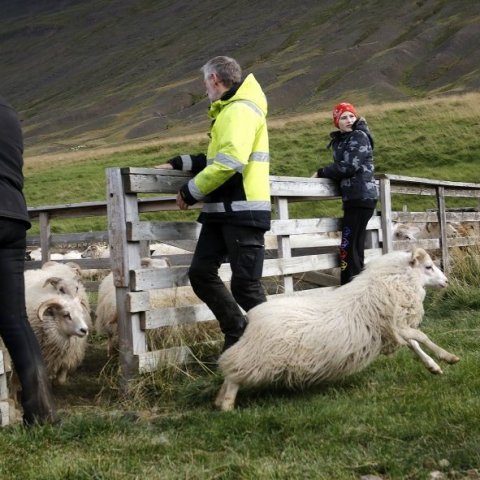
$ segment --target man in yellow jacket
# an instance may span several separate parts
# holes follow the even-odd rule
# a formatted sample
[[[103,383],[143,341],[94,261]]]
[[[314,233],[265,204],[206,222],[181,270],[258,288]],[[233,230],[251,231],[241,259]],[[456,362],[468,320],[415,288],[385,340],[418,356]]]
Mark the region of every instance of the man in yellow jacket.
[[[271,209],[269,182],[269,144],[266,120],[267,108],[266,97],[254,76],[250,73],[242,82],[240,65],[231,57],[219,56],[211,59],[202,68],[207,93],[211,102],[209,113],[211,120],[210,139],[207,154],[178,156],[157,167],[191,171],[197,175],[179,189],[176,204],[182,209],[203,200],[204,206],[198,220],[203,225],[189,272],[190,281],[193,289],[200,299],[205,302],[215,315],[225,336],[224,350],[234,344],[242,334],[246,326],[246,320],[238,305],[246,311],[267,300],[261,283],[264,255],[264,232],[270,229]],[[231,293],[218,276],[218,268],[227,257],[232,268]]]

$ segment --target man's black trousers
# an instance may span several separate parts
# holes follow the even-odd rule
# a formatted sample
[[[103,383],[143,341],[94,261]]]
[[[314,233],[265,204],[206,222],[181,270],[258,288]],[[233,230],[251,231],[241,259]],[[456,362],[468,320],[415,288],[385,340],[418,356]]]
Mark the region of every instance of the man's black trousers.
[[[238,305],[246,311],[267,300],[260,280],[262,275],[263,264],[265,251],[264,246],[264,230],[252,227],[214,223],[203,224],[189,272],[189,276],[192,287],[197,296],[210,308],[219,322],[222,331],[229,341],[237,339],[242,335],[246,325],[245,318]],[[218,275],[219,266],[228,259],[232,270],[231,287],[231,293],[226,287]]]
[[[26,237],[25,226],[22,222],[0,217],[0,334],[9,353],[22,387],[22,404],[24,411],[24,421],[29,424],[35,421],[52,420],[55,415],[52,395],[50,389],[50,382],[38,342],[27,318],[25,299],[24,270]]]

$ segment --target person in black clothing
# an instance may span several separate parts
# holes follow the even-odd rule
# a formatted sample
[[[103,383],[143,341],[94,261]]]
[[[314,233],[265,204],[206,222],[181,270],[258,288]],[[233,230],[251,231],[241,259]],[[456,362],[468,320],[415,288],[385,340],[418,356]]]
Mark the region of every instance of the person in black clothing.
[[[15,111],[5,100],[0,97],[0,307],[0,334],[12,360],[22,388],[21,398],[24,424],[56,422],[57,417],[48,376],[44,363],[39,344],[27,319],[25,300],[24,267],[26,243],[26,230],[31,227],[23,192],[23,137],[19,120]]]
[[[333,111],[333,117],[334,125],[339,129],[330,134],[331,140],[327,148],[332,147],[334,162],[327,166],[319,169],[313,177],[320,178],[329,178],[339,181],[341,190],[344,214],[342,224],[342,234],[340,250],[341,286],[347,283],[364,268],[364,249],[366,234],[366,227],[374,212],[378,195],[374,175],[373,152],[374,142],[365,119],[359,117],[355,108],[352,104],[344,102],[336,105]]]

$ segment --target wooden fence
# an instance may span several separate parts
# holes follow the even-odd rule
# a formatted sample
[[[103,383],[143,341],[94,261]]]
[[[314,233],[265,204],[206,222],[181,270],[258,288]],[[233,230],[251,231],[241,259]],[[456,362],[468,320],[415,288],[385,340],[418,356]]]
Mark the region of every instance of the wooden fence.
[[[29,208],[31,220],[38,220],[41,234],[28,237],[28,244],[42,247],[42,260],[38,262],[27,262],[27,268],[36,268],[49,259],[52,248],[72,244],[110,241],[112,256],[107,259],[86,259],[76,260],[82,268],[111,268],[114,273],[119,316],[120,356],[124,384],[137,373],[155,369],[159,364],[185,360],[189,348],[175,348],[159,351],[148,351],[144,332],[166,326],[194,323],[213,319],[213,315],[205,305],[151,310],[149,291],[156,288],[174,288],[188,284],[187,271],[192,255],[175,255],[170,257],[172,267],[160,270],[140,269],[140,259],[145,252],[145,242],[181,242],[189,239],[192,244],[198,238],[199,224],[191,221],[176,222],[142,221],[139,216],[145,212],[157,212],[177,209],[174,195],[180,186],[191,177],[188,173],[133,168],[107,170],[107,201]],[[446,198],[473,198],[478,203],[480,196],[480,184],[452,182],[392,175],[377,175],[380,196],[379,213],[369,221],[366,254],[366,262],[373,256],[393,250],[409,248],[412,242],[427,249],[440,249],[442,263],[445,269],[449,268],[449,248],[480,243],[479,237],[447,238],[446,226],[448,222],[470,222],[480,225],[479,208],[466,210],[446,208]],[[338,285],[338,278],[330,272],[338,266],[338,238],[325,238],[326,233],[340,231],[340,218],[290,218],[292,202],[339,200],[339,190],[330,180],[292,177],[277,177],[271,176],[271,191],[275,215],[271,229],[266,236],[266,244],[270,254],[264,263],[263,278],[274,277],[281,283],[283,294],[291,294],[297,287],[296,279],[300,278],[323,285]],[[108,215],[108,231],[64,234],[52,234],[50,226],[51,219],[83,217]],[[395,222],[439,222],[439,238],[419,240],[414,242],[394,240],[391,225]],[[392,197],[396,194],[435,196],[437,208],[429,212],[392,212]],[[7,392],[3,356],[0,349],[0,403],[1,421],[6,423],[8,416]],[[225,264],[220,269],[220,277],[227,281],[230,277],[229,265]],[[141,197],[143,193],[165,195],[152,197]]]
[[[152,289],[171,288],[188,285],[188,264],[177,264],[165,269],[140,269],[141,241],[174,241],[180,239],[197,239],[200,226],[194,222],[160,222],[139,220],[138,195],[150,193],[175,193],[191,176],[185,172],[135,168],[107,169],[107,184],[109,235],[119,317],[120,355],[124,383],[138,372],[151,371],[163,363],[184,361],[189,348],[176,347],[158,351],[148,351],[145,336],[146,331],[171,325],[190,324],[213,319],[213,315],[205,305],[194,305],[187,307],[151,309],[148,292]],[[341,219],[325,218],[290,218],[289,205],[293,202],[338,199],[339,192],[335,182],[324,179],[271,176],[270,180],[272,200],[276,216],[266,237],[267,246],[274,239],[277,255],[264,261],[263,277],[279,277],[283,285],[283,294],[291,294],[294,290],[294,276],[321,272],[338,266],[338,254],[317,248],[338,246],[338,239],[325,239],[324,233],[339,231]],[[440,248],[444,265],[448,268],[448,246],[478,243],[478,239],[448,239],[446,235],[446,222],[451,216],[445,205],[445,196],[480,198],[480,184],[457,183],[388,175],[379,175],[379,187],[382,207],[380,216],[374,216],[368,224],[369,235],[366,248],[366,262],[373,256],[406,246],[404,242],[394,242],[392,235],[392,222],[402,217],[391,212],[391,197],[392,193],[434,195],[437,202],[437,213],[425,214],[425,220],[440,222],[440,239],[416,242],[430,248]],[[223,264],[218,272],[222,280],[228,280],[231,274],[229,264]],[[473,212],[467,219],[480,222],[479,212]],[[412,214],[407,221],[420,221],[421,216]],[[466,218],[459,212],[454,219]]]

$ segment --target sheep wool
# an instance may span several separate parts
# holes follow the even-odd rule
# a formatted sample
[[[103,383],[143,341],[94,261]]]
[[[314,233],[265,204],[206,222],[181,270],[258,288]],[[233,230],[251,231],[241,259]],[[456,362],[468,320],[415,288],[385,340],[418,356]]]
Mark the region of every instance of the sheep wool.
[[[381,353],[390,354],[403,345],[410,346],[432,373],[441,373],[440,367],[418,346],[418,342],[423,343],[442,359],[450,363],[457,362],[458,358],[434,344],[425,334],[417,329],[423,317],[423,302],[425,295],[425,286],[446,286],[447,280],[444,274],[435,266],[427,253],[421,249],[410,252],[395,252],[372,259],[363,272],[351,282],[341,287],[305,296],[274,298],[248,311],[248,326],[239,341],[220,356],[219,366],[226,379],[216,399],[216,405],[226,411],[233,408],[239,386],[256,386],[274,384],[283,384],[290,387],[301,387],[320,382],[341,378],[365,368]]]
[[[25,271],[26,303],[28,319],[39,342],[40,346],[50,378],[55,382],[60,384],[65,383],[68,372],[75,370],[84,358],[87,345],[87,336],[91,326],[90,308],[88,298],[84,287],[80,280],[80,269],[77,264],[63,264],[56,262],[47,262],[41,269]]]
[[[111,356],[118,347],[119,340],[118,335],[118,317],[116,299],[116,291],[113,279],[113,274],[109,273],[102,281],[99,287],[96,313],[95,318],[95,329],[98,334],[107,336],[107,345],[108,355]],[[175,307],[184,306],[201,303],[189,285],[184,287],[166,288],[149,291],[150,301],[150,308],[153,310],[168,307]],[[169,265],[167,260],[163,258],[143,258],[141,268],[154,268],[158,269],[167,268]]]

